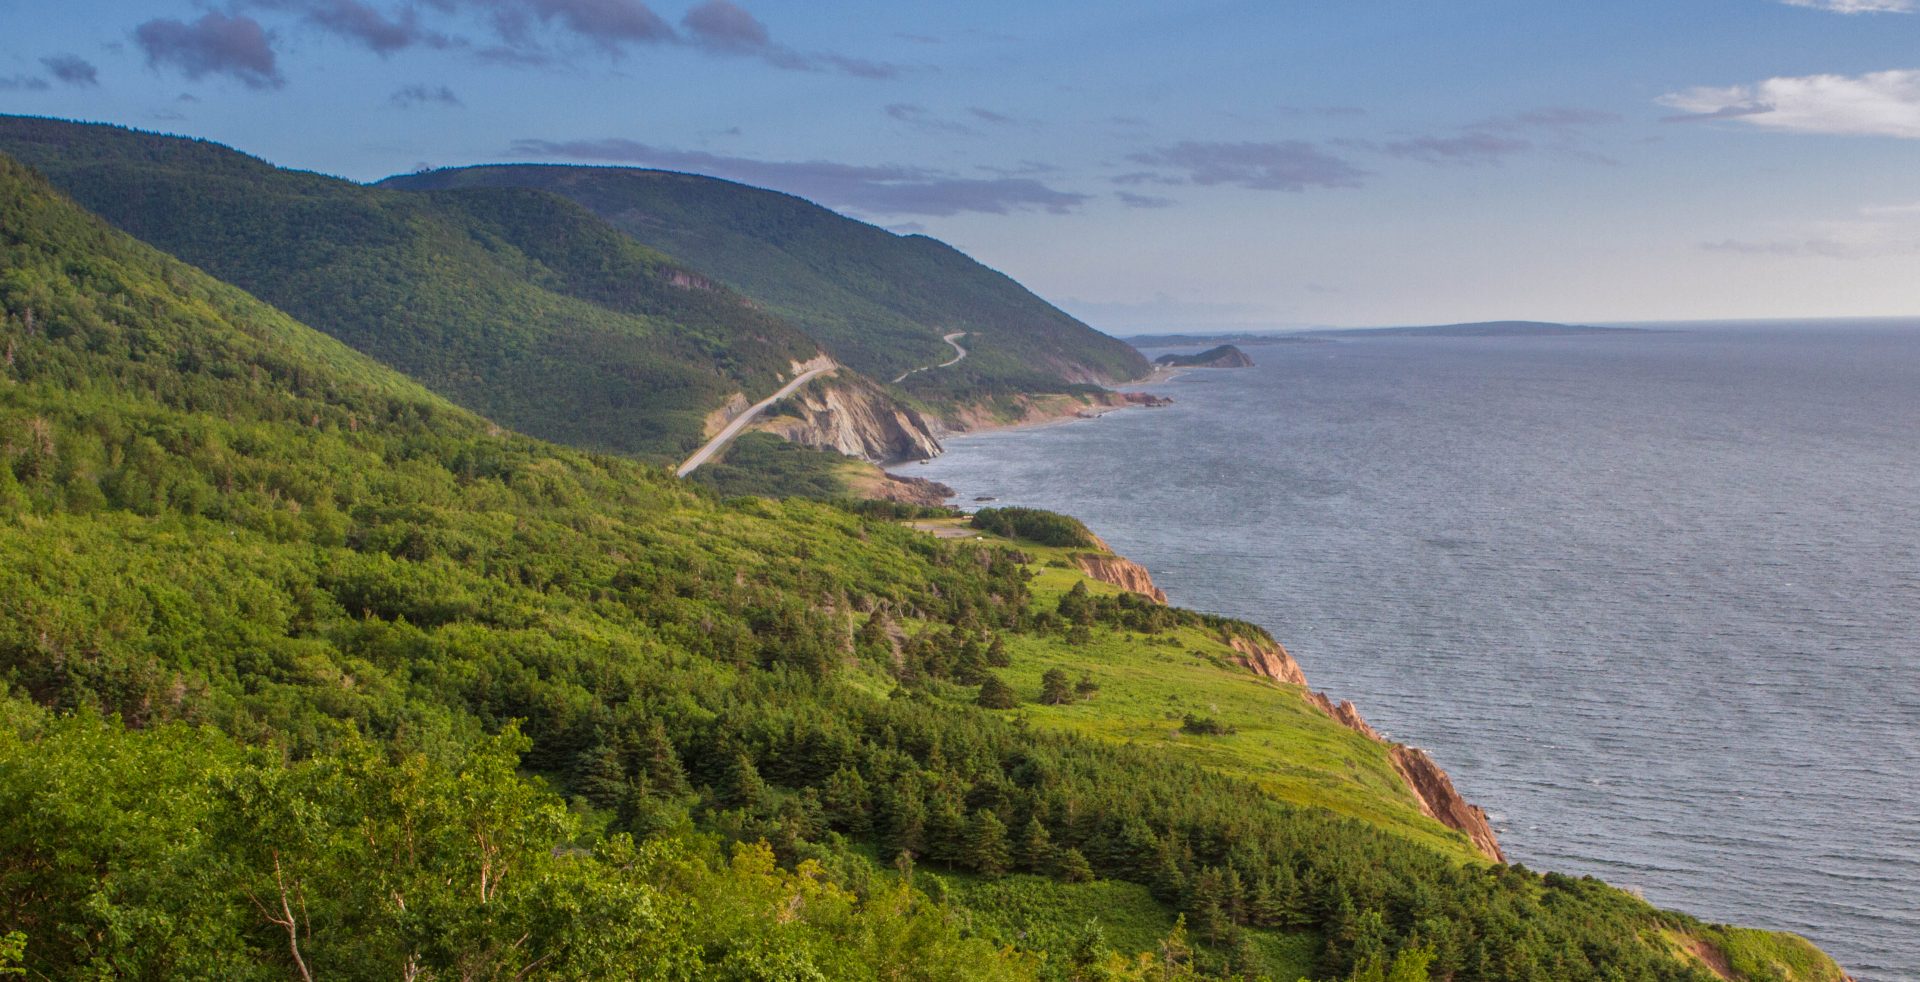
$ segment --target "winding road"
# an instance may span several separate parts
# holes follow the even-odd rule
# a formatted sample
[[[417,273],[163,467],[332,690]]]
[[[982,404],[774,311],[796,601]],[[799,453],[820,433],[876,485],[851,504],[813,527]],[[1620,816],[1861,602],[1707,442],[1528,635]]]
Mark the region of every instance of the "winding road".
[[[740,434],[751,421],[769,407],[786,398],[806,383],[819,376],[833,372],[838,366],[831,363],[806,371],[782,387],[773,394],[750,407],[729,423],[719,433],[682,463],[676,470],[676,476],[684,477],[707,462]]]
[[[926,366],[910,370],[893,380],[893,384],[899,384],[912,374],[925,371],[952,366],[967,357],[968,353],[966,349],[957,343],[956,339],[966,336],[967,332],[953,332],[944,336],[943,340],[955,350],[956,356],[949,360],[936,365]]]

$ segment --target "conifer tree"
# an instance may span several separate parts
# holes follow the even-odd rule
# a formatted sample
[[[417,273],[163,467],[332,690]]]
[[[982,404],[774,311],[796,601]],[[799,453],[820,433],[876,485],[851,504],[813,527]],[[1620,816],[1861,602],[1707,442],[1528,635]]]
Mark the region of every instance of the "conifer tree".
[[[1040,700],[1045,705],[1064,705],[1073,702],[1073,695],[1069,678],[1064,669],[1052,668],[1043,673]]]
[[[980,809],[974,813],[967,826],[964,857],[965,866],[987,878],[996,878],[1006,873],[1011,867],[1012,858],[1005,825],[990,809]]]
[[[1038,874],[1044,874],[1050,871],[1055,861],[1053,845],[1046,826],[1039,820],[1038,816],[1030,817],[1022,833],[1019,852],[1019,859],[1022,866],[1029,871]]]
[[[1001,710],[1016,708],[1019,704],[1018,693],[997,676],[990,673],[983,678],[976,702],[984,708]]]
[[[1096,875],[1086,857],[1076,848],[1068,847],[1058,851],[1057,861],[1059,878],[1068,883],[1082,883],[1094,880]]]

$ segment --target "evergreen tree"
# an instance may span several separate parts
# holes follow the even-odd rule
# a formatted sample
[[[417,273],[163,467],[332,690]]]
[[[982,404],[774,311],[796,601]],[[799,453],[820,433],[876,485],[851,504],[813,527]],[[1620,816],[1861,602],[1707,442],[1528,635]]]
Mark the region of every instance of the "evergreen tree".
[[[964,866],[988,878],[996,878],[1006,873],[1011,867],[1012,858],[1005,825],[989,808],[976,811],[967,825],[964,855]]]
[[[1030,872],[1043,875],[1051,871],[1055,862],[1054,850],[1049,832],[1038,816],[1030,817],[1021,835],[1019,858],[1021,866]]]
[[[959,645],[953,664],[953,679],[963,685],[979,684],[988,674],[988,663],[985,651],[976,640],[968,640]]]
[[[1075,683],[1074,692],[1077,699],[1082,700],[1090,699],[1099,692],[1100,687],[1089,674],[1083,674],[1079,681]]]
[[[690,788],[679,754],[667,733],[664,725],[658,718],[651,720],[639,744],[640,764],[646,787],[651,794],[674,796],[686,794]]]
[[[1057,851],[1058,877],[1067,883],[1079,883],[1090,882],[1097,876],[1086,858],[1077,848],[1068,847]]]
[[[996,675],[987,673],[982,681],[976,701],[981,707],[998,710],[1013,709],[1019,705],[1019,697],[1015,690]]]
[[[583,797],[597,807],[607,809],[619,809],[633,792],[619,755],[612,747],[602,744],[582,753],[576,764],[574,780]]]
[[[1071,624],[1091,624],[1093,615],[1091,598],[1084,581],[1076,581],[1071,589],[1059,599],[1057,606],[1057,612],[1061,618]]]
[[[872,798],[865,781],[857,770],[843,765],[828,777],[821,799],[826,818],[831,824],[857,835],[867,833],[872,827]]]
[[[1052,668],[1043,673],[1040,702],[1047,705],[1062,705],[1069,704],[1074,700],[1070,681],[1066,672],[1058,668]]]
[[[721,803],[726,807],[758,814],[769,806],[771,799],[771,791],[757,769],[751,757],[742,752],[736,754],[730,766],[720,794]]]
[[[986,660],[988,665],[995,668],[1004,668],[1011,666],[1011,658],[1003,638],[1000,634],[995,633],[986,651]]]

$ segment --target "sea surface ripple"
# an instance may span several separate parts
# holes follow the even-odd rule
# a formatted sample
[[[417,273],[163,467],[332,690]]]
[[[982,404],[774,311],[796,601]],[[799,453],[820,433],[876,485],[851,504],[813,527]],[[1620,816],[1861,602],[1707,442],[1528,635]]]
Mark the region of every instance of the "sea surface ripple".
[[[1864,982],[1920,980],[1920,322],[1681,326],[1658,332],[1527,338],[1368,337],[1248,348],[1257,368],[1196,371],[1150,389],[1176,397],[1173,407],[1115,413],[1095,421],[950,439],[946,456],[905,472],[950,483],[967,505],[979,496],[1070,512],[1150,570],[1175,603],[1258,621],[1290,647],[1316,686],[1354,700],[1379,729],[1431,751],[1469,797],[1489,809],[1509,856],[1534,868],[1595,875],[1706,919],[1795,931],[1814,939]]]

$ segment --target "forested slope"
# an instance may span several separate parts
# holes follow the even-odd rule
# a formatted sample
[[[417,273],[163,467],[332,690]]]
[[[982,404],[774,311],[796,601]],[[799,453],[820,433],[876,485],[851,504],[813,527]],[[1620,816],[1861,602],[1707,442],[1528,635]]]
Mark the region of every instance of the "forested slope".
[[[517,187],[549,191],[577,201],[642,243],[661,249],[721,278],[821,341],[839,360],[883,381],[953,357],[942,336],[966,331],[967,359],[947,369],[913,374],[902,383],[912,392],[936,401],[976,401],[996,393],[1061,391],[1078,382],[1116,383],[1144,375],[1150,366],[1125,343],[1097,332],[1036,296],[1010,278],[925,235],[899,235],[843,216],[793,196],[704,176],[631,168],[501,165],[432,171],[389,178],[384,186],[418,189]]]
[[[703,497],[657,468],[508,434],[242,293],[112,230],[0,156],[0,745],[0,967],[20,962],[33,977],[785,978],[1187,978],[1196,973],[1406,979],[1711,979],[1678,946],[1709,941],[1759,967],[1779,951],[1823,972],[1832,964],[1790,938],[1726,933],[1596,883],[1476,862],[1456,850],[1314,806],[1197,758],[1022,714],[1040,695],[1008,685],[1038,666],[1171,637],[1193,647],[1258,628],[1165,608],[1052,600],[1031,557],[998,545],[940,542],[873,513],[809,503]],[[1339,784],[1340,756],[1318,794],[1379,795],[1363,781]],[[1190,918],[1150,945],[1137,932],[1178,911]]]
[[[377,189],[315,174],[284,170],[210,142],[56,120],[0,116],[0,148],[45,173],[57,186],[125,231],[245,289],[462,404],[522,432],[583,447],[675,460],[700,444],[705,417],[738,390],[756,398],[775,389],[792,364],[818,354],[816,343],[703,275],[634,242],[564,198],[520,189],[427,195]]]

